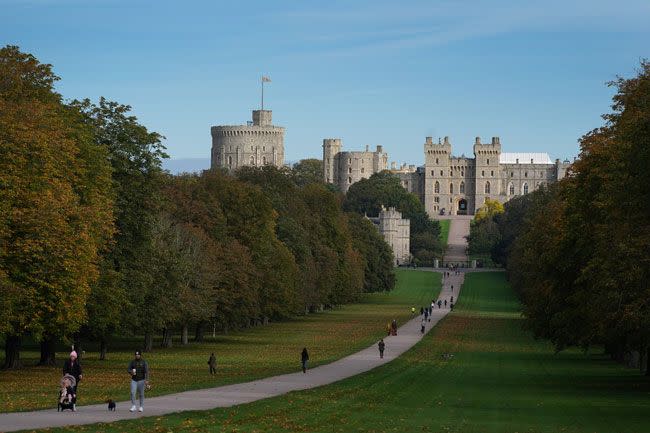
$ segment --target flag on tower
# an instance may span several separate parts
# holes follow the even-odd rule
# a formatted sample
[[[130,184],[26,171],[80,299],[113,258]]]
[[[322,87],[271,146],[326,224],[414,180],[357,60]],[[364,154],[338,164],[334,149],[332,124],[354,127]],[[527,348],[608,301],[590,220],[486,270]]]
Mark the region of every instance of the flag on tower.
[[[271,79],[267,76],[262,76],[262,82],[271,82]]]

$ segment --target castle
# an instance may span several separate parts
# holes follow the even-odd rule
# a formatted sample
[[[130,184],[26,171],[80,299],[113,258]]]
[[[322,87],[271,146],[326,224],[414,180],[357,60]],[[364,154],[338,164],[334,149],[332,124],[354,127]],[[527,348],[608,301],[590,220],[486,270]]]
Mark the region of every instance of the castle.
[[[425,165],[418,167],[410,165],[397,166],[393,163],[389,171],[399,177],[403,187],[419,197],[429,215],[434,218],[439,215],[473,215],[489,198],[503,203],[516,196],[531,192],[546,184],[558,181],[565,176],[570,161],[551,160],[547,153],[502,153],[499,137],[493,137],[489,143],[482,143],[480,137],[476,137],[473,148],[474,158],[452,156],[451,144],[448,137],[434,144],[432,137],[426,137],[424,145]],[[365,152],[343,152],[341,139],[323,139],[323,174],[325,182],[336,184],[345,193],[353,183],[387,169],[388,156],[379,145],[373,153],[367,146]]]
[[[402,218],[402,214],[393,207],[386,209],[383,206],[377,218],[369,218],[376,226],[381,235],[383,236],[386,243],[390,245],[393,252],[394,260],[394,265],[397,265],[409,263],[411,259],[410,252],[410,220]]]
[[[246,125],[226,126],[212,126],[211,131],[212,139],[211,162],[211,169],[222,168],[232,172],[242,166],[249,166],[260,167],[268,164],[282,167],[284,163],[284,138],[285,128],[272,125],[272,110],[253,110],[252,115],[252,121]]]

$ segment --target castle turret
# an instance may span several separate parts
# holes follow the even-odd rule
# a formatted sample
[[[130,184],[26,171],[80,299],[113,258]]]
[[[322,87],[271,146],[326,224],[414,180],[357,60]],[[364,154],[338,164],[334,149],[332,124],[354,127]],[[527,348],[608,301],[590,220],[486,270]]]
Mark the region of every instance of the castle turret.
[[[328,138],[323,140],[323,169],[324,181],[327,183],[338,183],[338,170],[337,172],[338,165],[336,156],[341,152],[342,147],[342,143],[341,139],[335,138]]]
[[[224,168],[229,171],[233,171],[243,166],[253,166],[257,167],[271,164],[280,167],[284,165],[284,128],[272,125],[272,112],[268,110],[255,110],[252,114],[253,124],[229,126],[215,126],[211,128],[212,141],[211,168]]]
[[[481,143],[480,137],[476,137],[473,148],[475,157],[475,171],[476,175],[475,182],[475,210],[478,210],[484,204],[487,199],[498,199],[498,196],[506,189],[501,184],[501,178],[502,176],[500,164],[501,146],[499,137],[492,137],[491,143]]]
[[[425,163],[425,167],[424,174],[425,178],[423,195],[425,208],[429,215],[438,215],[443,209],[449,213],[451,202],[449,191],[449,186],[451,175],[450,171],[451,151],[451,145],[449,137],[445,136],[443,140],[435,143],[431,137],[426,137],[424,145]]]

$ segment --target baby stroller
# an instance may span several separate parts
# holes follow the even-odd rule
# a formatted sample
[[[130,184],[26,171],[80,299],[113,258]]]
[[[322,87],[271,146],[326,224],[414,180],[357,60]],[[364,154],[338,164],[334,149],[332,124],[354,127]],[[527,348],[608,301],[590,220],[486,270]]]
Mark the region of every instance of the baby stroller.
[[[76,384],[76,380],[72,375],[66,374],[61,378],[60,385],[60,389],[58,402],[57,411],[63,411],[67,409],[74,411],[76,410],[76,394],[74,391]]]

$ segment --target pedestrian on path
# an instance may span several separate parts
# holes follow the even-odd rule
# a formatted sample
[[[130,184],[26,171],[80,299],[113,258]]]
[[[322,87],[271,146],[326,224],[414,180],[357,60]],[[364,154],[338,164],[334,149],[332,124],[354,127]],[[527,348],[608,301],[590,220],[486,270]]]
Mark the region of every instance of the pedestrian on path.
[[[440,310],[442,303],[442,301],[440,300],[438,300],[437,305],[438,303],[438,307]]]
[[[425,330],[426,322],[427,321],[423,318],[421,322],[421,334],[424,334]]]
[[[452,284],[450,289],[453,293],[454,287]]]
[[[445,309],[447,306],[447,301],[445,298],[444,303]]]
[[[429,315],[428,306],[427,309],[424,310],[424,317],[425,321],[427,321],[429,317]]]
[[[216,358],[213,352],[211,355],[208,361],[210,372],[211,375],[216,374]]]
[[[70,354],[68,359],[65,362],[63,368],[63,375],[64,377],[67,373],[75,378],[75,384],[72,388],[76,398],[78,398],[77,393],[77,389],[80,381],[83,377],[82,370],[81,366],[78,360],[77,352],[73,350]],[[73,411],[77,410],[76,409],[76,399],[73,405]]]
[[[303,348],[301,355],[301,361],[303,373],[306,373],[309,357],[308,352],[306,348]]]
[[[453,302],[451,303],[450,304],[450,310],[453,310],[454,306]]]
[[[133,413],[136,409],[135,397],[137,392],[139,395],[139,401],[140,405],[138,411],[143,413],[145,385],[148,385],[149,375],[148,363],[143,359],[139,350],[135,352],[135,358],[129,363],[128,370],[131,377],[131,398],[132,406],[129,411]]]
[[[391,333],[392,327],[391,322],[387,322],[386,330],[387,332],[387,336],[391,335]]]
[[[378,344],[379,353],[380,355],[380,359],[383,359],[384,352],[385,348],[385,344],[383,339],[381,339]]]
[[[391,331],[393,336],[396,336],[397,334],[397,323],[396,319],[393,319],[391,325]]]
[[[454,302],[454,298],[452,294],[450,301],[452,304]]]

